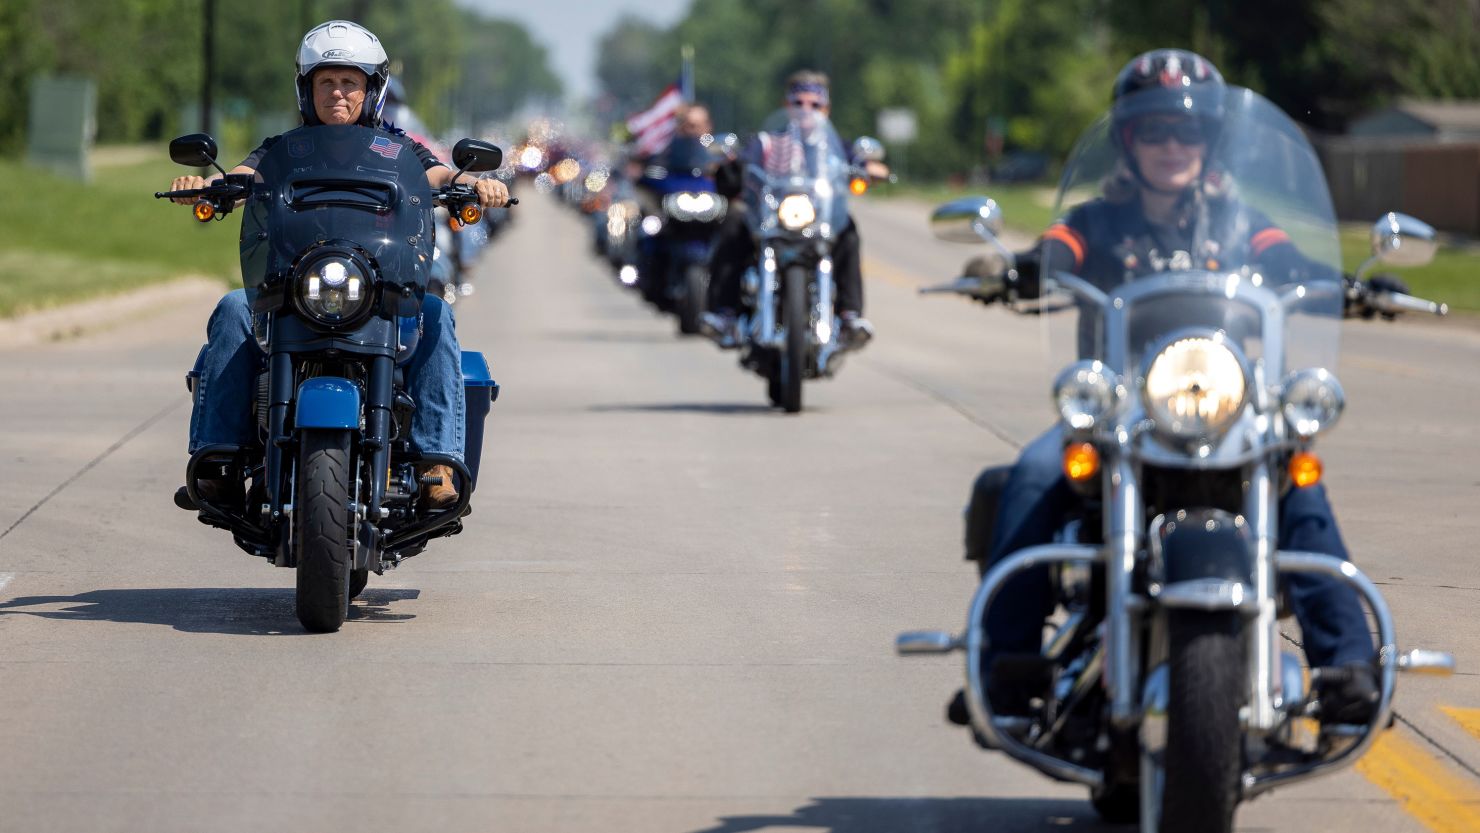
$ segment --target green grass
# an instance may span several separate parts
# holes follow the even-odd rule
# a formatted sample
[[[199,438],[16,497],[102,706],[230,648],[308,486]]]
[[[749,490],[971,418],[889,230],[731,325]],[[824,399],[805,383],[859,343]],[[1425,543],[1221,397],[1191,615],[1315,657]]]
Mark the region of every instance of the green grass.
[[[1009,227],[1022,232],[1036,235],[1055,220],[1053,208],[1055,190],[1052,186],[1010,184],[969,187],[958,187],[946,185],[913,184],[901,185],[877,185],[872,192],[885,197],[895,195],[906,196],[935,204],[966,196],[988,196],[997,202]]]
[[[1434,259],[1429,265],[1417,268],[1399,269],[1378,265],[1373,271],[1397,275],[1407,283],[1413,294],[1431,300],[1449,304],[1454,311],[1480,312],[1480,248],[1468,242],[1451,242],[1451,245],[1442,245]],[[1341,244],[1344,268],[1352,271],[1371,254],[1369,228],[1363,225],[1343,226],[1341,233]]]
[[[238,225],[234,215],[223,223],[198,224],[187,208],[153,198],[153,191],[167,189],[173,177],[186,170],[168,161],[163,145],[158,147],[159,160],[95,168],[93,182],[86,185],[27,167],[15,160],[0,160],[0,318],[97,295],[117,292],[186,275],[202,275],[221,279],[224,287],[239,279],[237,252]]]
[[[1480,312],[1480,245],[1467,241],[1451,240],[1442,246],[1433,263],[1420,268],[1395,269],[1379,265],[1377,271],[1395,274],[1407,282],[1415,295],[1449,304],[1456,311]],[[910,185],[878,186],[877,193],[882,196],[901,195],[936,203],[968,195],[988,195],[1002,207],[1006,224],[1013,229],[1030,234],[1038,234],[1055,219],[1053,210],[1054,188],[1043,185],[993,185],[974,187],[959,187],[944,185]],[[1370,254],[1369,227],[1366,223],[1343,224],[1340,235],[1343,266],[1352,271]]]

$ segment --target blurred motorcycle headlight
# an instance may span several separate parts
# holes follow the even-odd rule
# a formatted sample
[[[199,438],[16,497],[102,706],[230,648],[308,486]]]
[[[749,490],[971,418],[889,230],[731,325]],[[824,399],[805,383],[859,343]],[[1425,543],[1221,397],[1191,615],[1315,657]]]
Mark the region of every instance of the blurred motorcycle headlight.
[[[1125,392],[1117,374],[1097,361],[1081,361],[1066,368],[1055,381],[1053,388],[1054,401],[1064,422],[1076,430],[1089,430],[1118,411]]]
[[[300,270],[298,285],[300,307],[312,318],[322,324],[337,325],[355,318],[368,306],[370,281],[366,270],[352,259],[338,254],[329,254],[309,261]]]
[[[1287,425],[1301,437],[1308,438],[1332,427],[1338,420],[1344,408],[1345,401],[1344,392],[1335,375],[1323,368],[1309,368],[1293,372],[1284,382],[1281,406]]]
[[[1146,371],[1142,394],[1146,412],[1154,421],[1158,432],[1183,440],[1211,438],[1227,428],[1238,416],[1246,399],[1247,389],[1246,373],[1242,361],[1225,343],[1209,335],[1182,337],[1168,344],[1156,354]]]
[[[792,194],[781,200],[777,210],[779,223],[786,229],[792,231],[799,231],[805,228],[816,220],[816,211],[810,196],[803,194]]]
[[[713,222],[723,217],[727,206],[727,200],[717,195],[705,192],[681,192],[667,195],[663,201],[663,207],[666,213],[677,221]]]

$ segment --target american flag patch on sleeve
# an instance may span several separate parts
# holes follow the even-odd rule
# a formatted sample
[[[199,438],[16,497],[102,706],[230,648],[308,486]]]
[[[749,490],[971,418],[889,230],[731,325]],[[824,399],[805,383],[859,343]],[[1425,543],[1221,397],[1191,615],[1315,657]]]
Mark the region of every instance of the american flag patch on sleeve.
[[[371,142],[369,146],[370,150],[388,159],[396,159],[402,149],[402,145],[394,141],[388,137],[380,136],[376,136]]]

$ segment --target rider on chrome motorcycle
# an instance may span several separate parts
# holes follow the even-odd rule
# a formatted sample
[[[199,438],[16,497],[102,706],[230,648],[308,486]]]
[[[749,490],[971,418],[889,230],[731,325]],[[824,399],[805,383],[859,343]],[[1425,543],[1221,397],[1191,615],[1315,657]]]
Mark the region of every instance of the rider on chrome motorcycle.
[[[1111,113],[1084,134],[1066,166],[1058,197],[1063,219],[1046,230],[1034,261],[1001,249],[978,265],[979,297],[1031,301],[1064,368],[1053,387],[1061,422],[1026,447],[1014,466],[983,473],[968,509],[968,553],[983,571],[963,638],[932,632],[901,636],[903,654],[965,649],[968,684],[947,709],[950,720],[971,726],[979,741],[1053,777],[1088,785],[1096,807],[1109,821],[1141,820],[1143,831],[1228,831],[1240,800],[1354,761],[1387,725],[1396,670],[1447,670],[1453,660],[1428,651],[1399,656],[1390,613],[1373,583],[1351,564],[1322,484],[1322,466],[1311,446],[1339,417],[1345,398],[1333,372],[1345,295],[1335,218],[1321,167],[1297,125],[1253,91],[1228,86],[1209,61],[1183,50],[1157,50],[1132,59],[1116,80]],[[1001,217],[992,201],[968,198],[936,210],[937,234],[948,239],[995,241]],[[1277,619],[1289,611],[1298,619],[1309,671],[1284,650]],[[1406,218],[1396,218],[1383,252],[1425,248]],[[1362,602],[1376,619],[1381,651],[1375,649]],[[1064,614],[1045,643],[1043,626],[1056,609]],[[1302,734],[1302,719],[1314,717],[1318,729]]]
[[[742,306],[741,282],[744,272],[756,260],[756,242],[746,222],[746,211],[737,206],[728,212],[715,243],[711,264],[710,313],[705,314],[705,328],[716,334],[722,347],[740,346],[736,327]],[[833,273],[837,291],[833,306],[841,324],[840,338],[849,347],[861,346],[873,336],[873,326],[863,315],[864,299],[862,283],[859,234],[849,215],[839,230],[832,249]],[[810,111],[825,118],[830,114],[829,80],[823,73],[805,70],[793,74],[786,82],[784,101],[787,111],[800,118]],[[733,198],[738,195],[743,176],[743,158],[722,168],[716,176],[719,193]],[[853,159],[871,178],[887,178],[890,170],[879,158]]]

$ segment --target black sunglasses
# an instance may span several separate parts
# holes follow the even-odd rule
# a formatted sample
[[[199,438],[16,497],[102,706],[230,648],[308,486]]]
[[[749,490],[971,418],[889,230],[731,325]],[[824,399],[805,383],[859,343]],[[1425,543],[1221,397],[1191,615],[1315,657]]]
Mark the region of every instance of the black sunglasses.
[[[1162,121],[1142,120],[1133,127],[1133,137],[1136,142],[1151,145],[1165,144],[1169,139],[1174,139],[1183,146],[1201,145],[1205,143],[1206,138],[1201,125],[1195,121],[1188,120]]]

